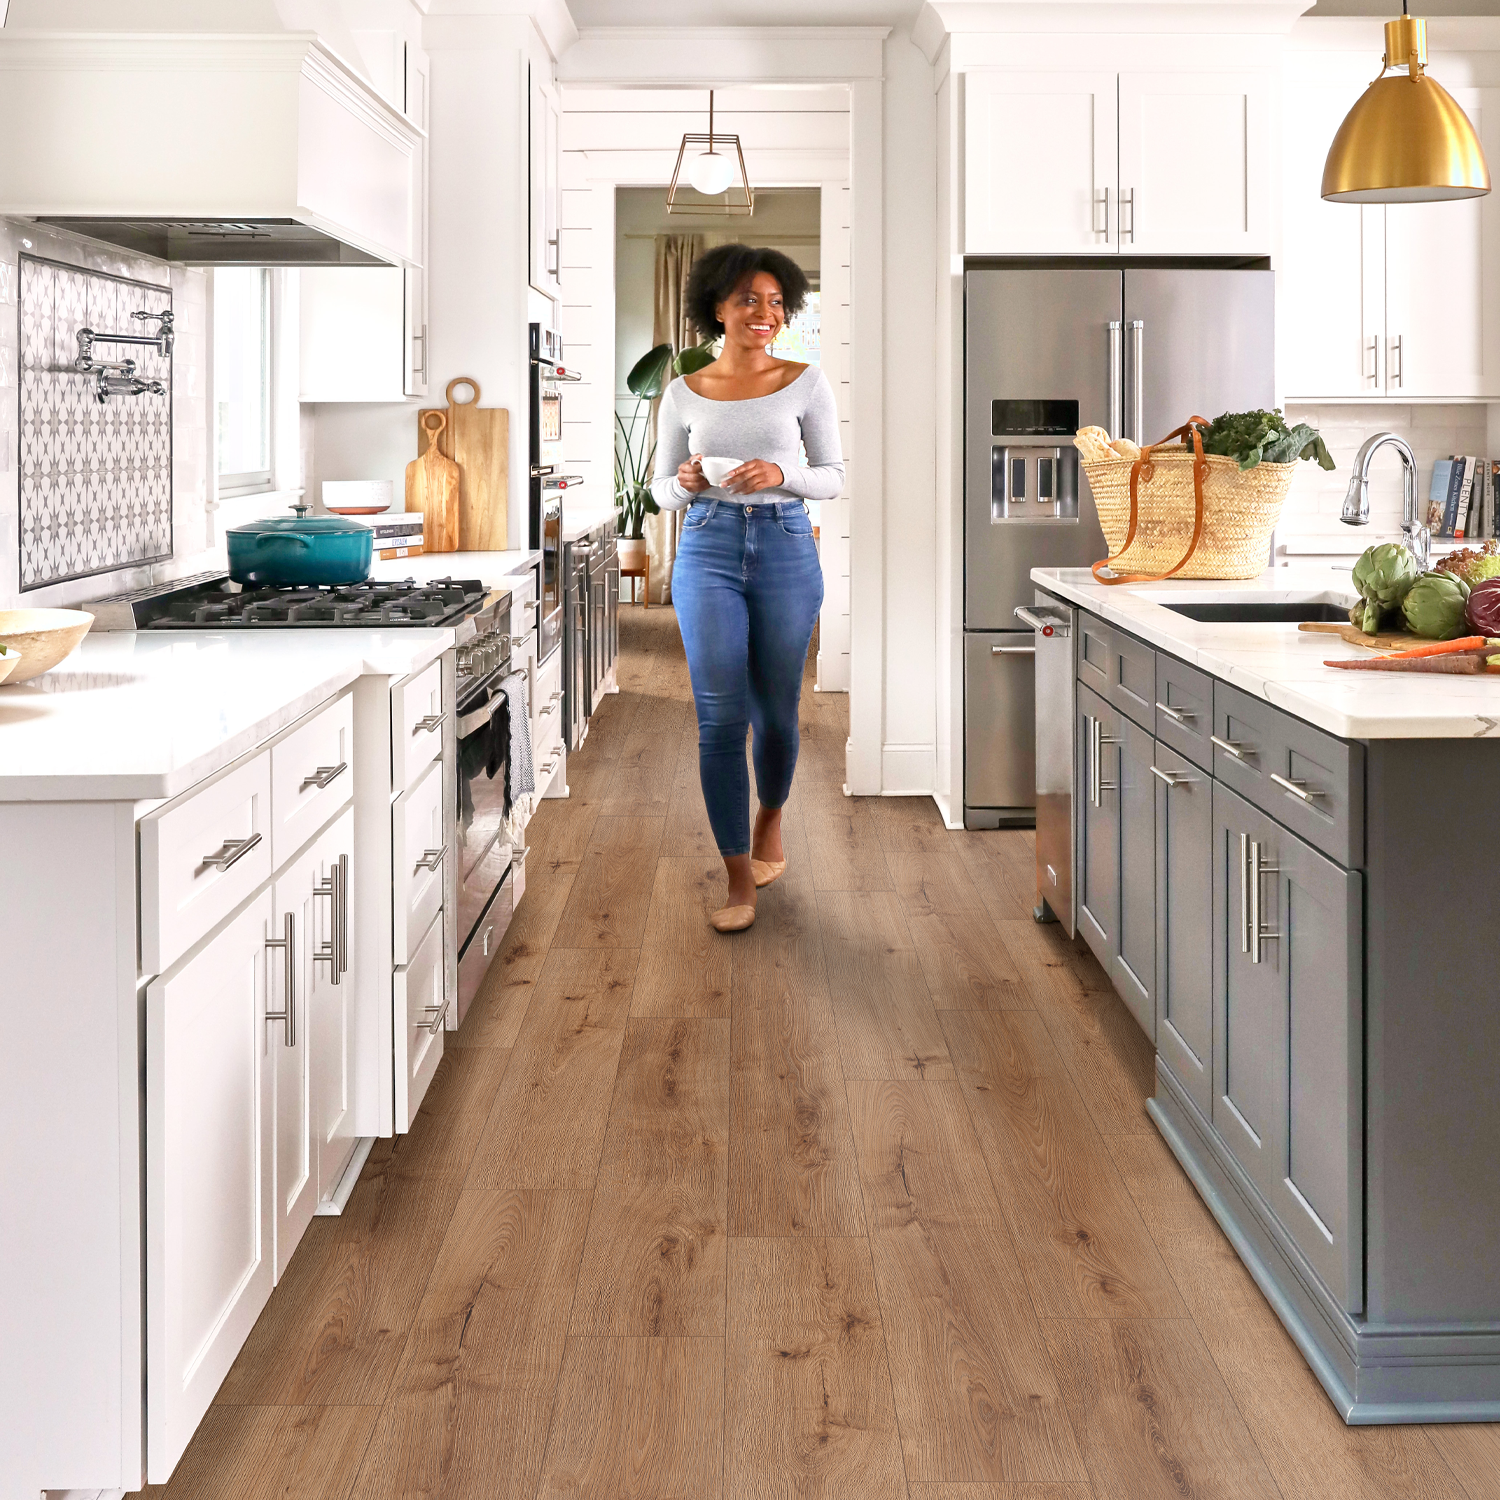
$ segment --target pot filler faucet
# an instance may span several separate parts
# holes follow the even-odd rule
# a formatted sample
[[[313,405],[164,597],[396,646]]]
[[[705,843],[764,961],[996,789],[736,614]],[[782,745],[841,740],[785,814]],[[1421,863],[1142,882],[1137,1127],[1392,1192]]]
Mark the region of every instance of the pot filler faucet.
[[[1423,572],[1428,568],[1430,530],[1417,514],[1417,464],[1411,448],[1400,436],[1388,431],[1371,435],[1361,446],[1355,458],[1341,516],[1343,523],[1351,525],[1367,525],[1369,521],[1369,471],[1374,454],[1385,445],[1392,445],[1401,459],[1403,471],[1403,540]]]

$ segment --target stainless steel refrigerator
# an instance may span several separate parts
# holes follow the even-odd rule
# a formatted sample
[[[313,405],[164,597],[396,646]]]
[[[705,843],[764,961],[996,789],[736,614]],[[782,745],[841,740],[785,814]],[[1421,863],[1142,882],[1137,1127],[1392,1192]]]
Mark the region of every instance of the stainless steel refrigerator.
[[[968,828],[1022,825],[1034,822],[1037,784],[1033,635],[1013,617],[1014,608],[1034,602],[1030,571],[1036,567],[1084,567],[1107,555],[1093,500],[1071,439],[1080,426],[1096,425],[1142,444],[1159,439],[1195,413],[1211,419],[1225,411],[1270,407],[1274,396],[1274,284],[1271,270],[1184,266],[1167,268],[970,269],[965,276],[964,820]],[[1071,767],[1042,767],[1042,776],[1067,778]]]

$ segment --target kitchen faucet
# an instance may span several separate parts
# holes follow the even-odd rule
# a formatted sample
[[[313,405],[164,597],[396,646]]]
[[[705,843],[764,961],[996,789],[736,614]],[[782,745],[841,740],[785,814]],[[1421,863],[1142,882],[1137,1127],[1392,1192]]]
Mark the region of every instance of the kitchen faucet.
[[[1430,539],[1430,530],[1417,514],[1417,465],[1411,447],[1395,433],[1384,431],[1370,436],[1360,447],[1354,461],[1340,519],[1348,525],[1365,525],[1369,523],[1369,470],[1375,451],[1386,445],[1392,445],[1401,459],[1403,470],[1403,515],[1402,532],[1406,545],[1423,572],[1427,571]]]

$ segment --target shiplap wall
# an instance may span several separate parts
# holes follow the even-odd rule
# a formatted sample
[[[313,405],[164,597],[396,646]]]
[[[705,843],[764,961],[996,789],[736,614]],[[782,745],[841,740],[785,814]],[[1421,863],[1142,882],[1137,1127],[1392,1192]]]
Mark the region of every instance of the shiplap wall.
[[[563,90],[562,330],[570,362],[584,375],[564,396],[564,454],[570,472],[584,475],[586,504],[609,504],[617,393],[615,385],[615,189],[620,186],[663,186],[670,180],[683,133],[706,131],[707,94],[700,90],[629,90],[570,88]],[[848,94],[843,87],[757,88],[722,90],[716,97],[715,129],[740,134],[751,183],[758,187],[816,185],[822,189],[821,244],[824,368],[839,401],[848,476],[843,497],[823,506],[820,519],[825,579],[818,686],[824,690],[847,691],[849,684],[849,513],[856,477],[849,435],[849,329]],[[755,241],[754,218],[738,220],[746,240]],[[683,217],[684,229],[699,227],[700,220]]]

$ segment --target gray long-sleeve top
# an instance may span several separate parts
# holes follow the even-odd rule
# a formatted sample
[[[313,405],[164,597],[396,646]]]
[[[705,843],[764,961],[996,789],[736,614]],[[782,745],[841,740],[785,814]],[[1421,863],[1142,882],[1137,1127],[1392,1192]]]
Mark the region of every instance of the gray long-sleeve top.
[[[810,365],[786,387],[766,396],[723,402],[695,394],[679,376],[662,396],[657,419],[658,440],[651,492],[663,510],[684,510],[695,498],[718,498],[738,503],[785,499],[831,499],[840,493],[845,478],[838,417],[833,391],[819,367]],[[696,497],[677,484],[678,466],[699,454],[748,461],[756,458],[776,464],[784,474],[784,485],[741,496],[712,486]],[[800,461],[805,448],[807,463]]]

